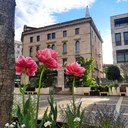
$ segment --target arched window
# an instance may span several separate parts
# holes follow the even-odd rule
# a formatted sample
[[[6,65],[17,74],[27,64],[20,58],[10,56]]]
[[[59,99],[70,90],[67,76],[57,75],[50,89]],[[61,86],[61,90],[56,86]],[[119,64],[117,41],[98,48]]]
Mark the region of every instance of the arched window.
[[[47,48],[50,48],[50,45],[47,45]]]
[[[55,45],[53,43],[52,48],[54,51],[55,49]]]
[[[76,41],[75,46],[75,52],[78,53],[80,52],[80,45],[79,41]]]
[[[31,46],[29,49],[29,56],[32,57],[32,51],[33,51]]]
[[[64,43],[63,44],[63,53],[67,53],[67,46],[66,42]]]

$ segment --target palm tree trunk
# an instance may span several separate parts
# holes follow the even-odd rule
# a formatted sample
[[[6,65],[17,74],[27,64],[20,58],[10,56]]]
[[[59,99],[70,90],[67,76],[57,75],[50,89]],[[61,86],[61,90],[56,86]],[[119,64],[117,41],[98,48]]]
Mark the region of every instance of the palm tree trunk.
[[[11,110],[13,101],[14,80],[15,76],[15,66],[14,49],[14,23],[15,5],[15,0],[0,0],[0,128],[3,128],[4,124],[8,122],[9,124]]]

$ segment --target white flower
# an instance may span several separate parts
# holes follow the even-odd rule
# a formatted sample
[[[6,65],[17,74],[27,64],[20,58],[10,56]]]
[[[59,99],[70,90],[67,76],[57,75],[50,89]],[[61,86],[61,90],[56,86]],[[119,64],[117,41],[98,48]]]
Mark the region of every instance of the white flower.
[[[77,116],[74,120],[74,122],[80,122],[81,119],[78,117]]]
[[[7,123],[6,122],[5,127],[8,127],[9,125],[9,123]]]
[[[8,126],[11,128],[14,128],[14,125],[12,124]]]
[[[16,125],[16,122],[11,123],[14,125]]]
[[[24,123],[23,125],[22,123],[21,128],[25,128],[26,127]]]
[[[44,123],[44,126],[47,127],[51,125],[52,123],[49,121],[48,121]]]

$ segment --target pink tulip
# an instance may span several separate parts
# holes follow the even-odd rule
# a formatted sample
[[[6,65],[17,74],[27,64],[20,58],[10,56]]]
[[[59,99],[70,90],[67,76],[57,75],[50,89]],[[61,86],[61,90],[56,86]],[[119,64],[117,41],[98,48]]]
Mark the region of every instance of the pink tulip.
[[[77,77],[80,77],[84,75],[85,70],[86,69],[82,67],[76,62],[72,62],[74,63],[67,64],[66,67],[66,74],[69,75],[73,75]]]
[[[40,62],[44,64],[47,68],[53,69],[60,68],[61,67],[58,62],[58,58],[56,57],[58,57],[58,53],[54,50],[46,48],[47,49],[37,51],[36,57],[37,57]]]
[[[37,71],[37,65],[34,60],[30,57],[26,57],[26,59],[24,56],[20,55],[16,61],[16,73],[24,73],[28,76],[34,76],[36,71]]]

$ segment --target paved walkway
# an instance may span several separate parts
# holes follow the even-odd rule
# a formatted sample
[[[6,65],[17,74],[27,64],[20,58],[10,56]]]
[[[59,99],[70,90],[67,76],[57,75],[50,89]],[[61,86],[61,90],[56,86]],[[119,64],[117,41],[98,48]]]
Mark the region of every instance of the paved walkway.
[[[121,112],[124,111],[124,115],[123,113],[124,117],[126,117],[128,120],[128,97],[112,96],[76,96],[76,103],[82,101],[82,108],[91,109],[91,107],[93,107],[95,103],[98,106],[100,106],[104,104],[106,104],[110,106],[110,107],[114,107],[117,112]],[[61,106],[66,107],[67,104],[71,104],[71,102],[72,96],[70,95],[55,95],[55,101],[56,101],[58,106]],[[39,118],[41,118],[44,112],[44,111],[48,106],[46,95],[42,95],[40,102],[40,111]]]

